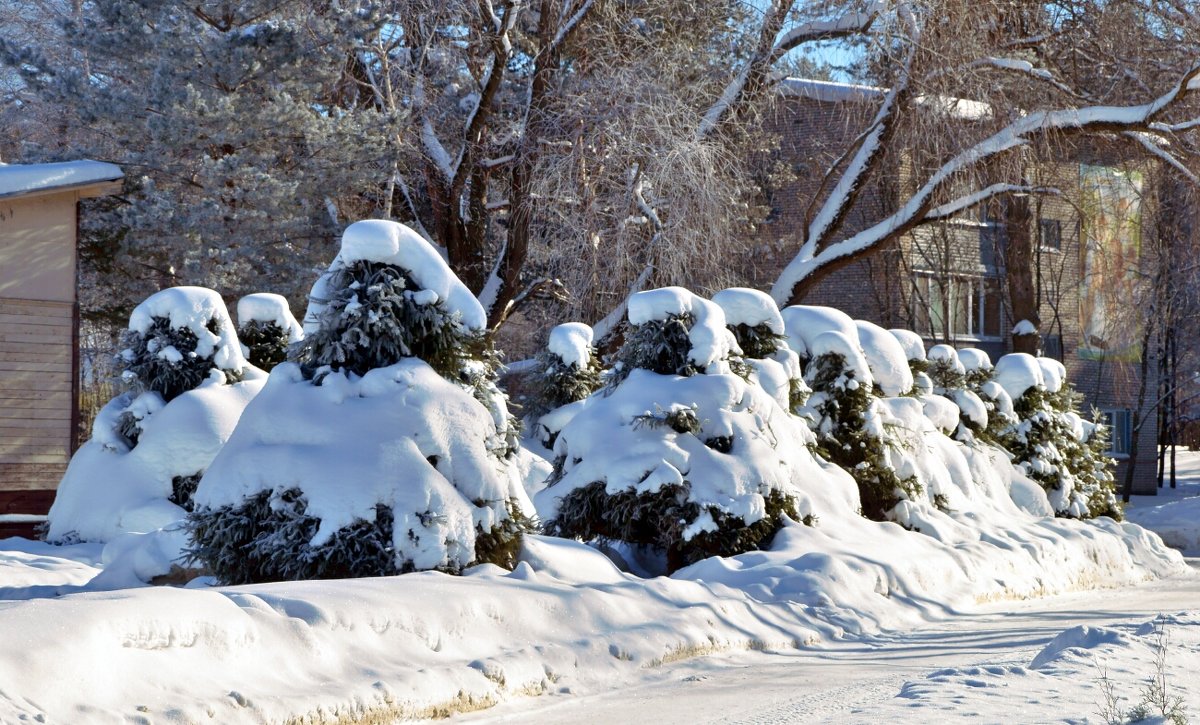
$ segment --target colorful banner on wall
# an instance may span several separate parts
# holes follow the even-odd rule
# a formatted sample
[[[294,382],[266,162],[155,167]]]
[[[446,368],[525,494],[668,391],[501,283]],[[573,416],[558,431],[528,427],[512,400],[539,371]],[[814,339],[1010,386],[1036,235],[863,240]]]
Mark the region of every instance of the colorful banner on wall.
[[[1139,172],[1104,166],[1081,165],[1081,270],[1080,307],[1081,336],[1078,353],[1081,359],[1098,360],[1138,361],[1141,356],[1141,323],[1133,309],[1139,283],[1138,269],[1141,241],[1143,175]]]

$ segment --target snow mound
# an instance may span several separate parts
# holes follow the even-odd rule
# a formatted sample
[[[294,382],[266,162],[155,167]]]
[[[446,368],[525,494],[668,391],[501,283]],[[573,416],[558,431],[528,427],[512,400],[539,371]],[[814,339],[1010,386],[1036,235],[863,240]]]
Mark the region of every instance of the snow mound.
[[[806,446],[814,439],[801,420],[787,414],[762,389],[731,374],[700,375],[684,378],[635,369],[617,388],[606,395],[594,395],[561,430],[553,451],[563,465],[561,479],[541,491],[535,498],[538,513],[545,521],[557,518],[562,499],[577,490],[601,481],[609,495],[626,492],[653,493],[665,486],[687,483],[688,499],[742,519],[748,525],[765,516],[764,495],[774,490],[797,497],[801,516],[814,510],[813,498],[826,499],[830,493],[814,483],[824,477]],[[672,429],[666,422],[670,415],[689,412],[696,423],[694,431]],[[698,533],[705,523],[700,521],[690,535]]]
[[[927,359],[932,362],[942,362],[948,365],[953,370],[958,373],[965,373],[966,369],[960,358],[957,350],[952,346],[943,344],[931,346],[927,352]]]
[[[723,310],[728,325],[735,326],[740,324],[749,327],[765,325],[776,335],[785,335],[785,327],[781,314],[773,299],[762,291],[746,288],[728,288],[715,294],[711,300]]]
[[[912,331],[905,329],[890,329],[889,331],[896,339],[900,344],[904,351],[907,360],[925,360],[926,356],[925,345],[920,335]]]
[[[477,331],[485,329],[487,318],[482,306],[466,286],[461,283],[435,248],[409,227],[389,220],[365,220],[352,223],[343,233],[341,250],[331,265],[330,271],[358,261],[366,261],[397,266],[409,273],[413,281],[422,288],[423,297],[429,305],[441,300],[450,311],[461,315],[462,323],[469,329]],[[314,286],[304,321],[304,332],[311,335],[317,328],[317,321],[324,306],[322,300],[327,297],[326,282],[329,276],[326,272]]]
[[[247,405],[264,386],[261,375],[228,386],[213,379],[194,390],[183,393],[164,406],[157,393],[145,393],[135,398],[127,393],[112,400],[95,419],[92,439],[78,450],[72,458],[49,513],[48,541],[77,540],[106,542],[123,533],[148,533],[185,517],[185,510],[169,500],[173,492],[173,478],[193,476],[207,469],[233,431]],[[123,412],[139,419],[140,433],[134,448],[113,432]]]
[[[593,331],[591,327],[583,323],[574,322],[558,325],[552,329],[549,336],[548,347],[551,352],[557,356],[567,365],[582,369],[588,365],[591,359],[593,336]]]
[[[866,321],[859,320],[855,322],[860,347],[864,352],[875,383],[879,385],[885,396],[893,397],[907,393],[912,389],[914,381],[907,352],[896,337],[883,328]]]
[[[466,567],[475,556],[476,524],[489,531],[503,516],[505,501],[515,501],[524,511],[533,510],[524,493],[519,469],[498,460],[491,451],[504,446],[492,414],[465,389],[446,380],[420,359],[408,358],[394,365],[372,370],[360,378],[333,371],[315,383],[305,380],[297,365],[285,362],[274,369],[264,389],[243,414],[241,422],[202,479],[194,497],[198,510],[235,506],[263,491],[275,499],[291,489],[301,489],[307,502],[305,513],[321,521],[309,545],[320,546],[339,530],[359,521],[376,521],[376,505],[388,506],[394,515],[393,540],[398,568],[409,562],[417,569]]]
[[[849,336],[837,330],[824,332],[814,337],[807,345],[809,353],[814,359],[827,354],[836,354],[844,358],[846,370],[854,373],[854,379],[861,385],[871,386],[874,381],[866,358],[857,341],[857,334]]]
[[[288,335],[288,342],[297,342],[303,338],[303,328],[292,314],[286,298],[275,293],[254,293],[242,297],[237,304],[237,316],[239,325],[244,326],[250,322],[273,323]]]
[[[219,369],[239,371],[249,367],[236,336],[236,331],[221,296],[213,290],[200,287],[179,286],[162,290],[150,296],[133,310],[128,326],[130,330],[145,335],[149,333],[155,318],[167,319],[172,329],[189,331],[197,340],[195,354],[202,358],[211,358]],[[214,333],[209,328],[210,321],[216,321],[218,330]],[[167,354],[164,350],[159,356]]]
[[[1066,370],[1064,365],[1056,359],[1043,357],[1036,358],[1041,370],[1043,384],[1047,391],[1052,394],[1058,392],[1066,382]]]
[[[975,348],[964,348],[957,350],[958,358],[966,372],[983,372],[992,370],[993,366],[989,356],[985,351]]]
[[[857,328],[852,319],[845,313],[832,307],[796,305],[784,308],[781,312],[789,345],[804,361],[817,355],[811,350],[812,344],[816,337],[825,332],[838,331],[857,344]]]
[[[953,390],[953,401],[957,406],[963,418],[982,429],[986,429],[988,425],[988,414],[987,407],[983,401],[977,394],[970,390]]]
[[[1130,636],[1118,630],[1084,625],[1080,625],[1061,632],[1034,657],[1029,668],[1038,669],[1059,658],[1067,651],[1073,649],[1093,649],[1103,645],[1129,646],[1133,641]]]
[[[1026,353],[1011,353],[1001,357],[996,363],[993,375],[994,381],[999,384],[1013,401],[1017,400],[1029,389],[1044,385],[1042,368],[1037,359]]]

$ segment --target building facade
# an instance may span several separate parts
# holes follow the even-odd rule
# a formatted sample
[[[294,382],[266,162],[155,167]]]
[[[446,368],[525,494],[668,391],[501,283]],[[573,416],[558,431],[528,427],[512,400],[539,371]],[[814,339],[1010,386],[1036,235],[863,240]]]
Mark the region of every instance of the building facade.
[[[0,165],[0,536],[15,534],[28,535],[31,521],[48,510],[76,443],[78,411],[78,309],[76,299],[76,242],[79,199],[114,193],[120,188],[121,170],[113,165],[90,161],[26,165]]]
[[[1063,361],[1073,385],[1084,395],[1084,412],[1094,408],[1111,427],[1110,453],[1118,462],[1117,481],[1121,486],[1136,436],[1138,453],[1133,482],[1135,494],[1157,492],[1155,457],[1159,424],[1154,407],[1157,385],[1155,350],[1143,340],[1142,311],[1129,311],[1130,300],[1140,299],[1137,289],[1160,219],[1153,165],[1119,156],[1113,149],[1088,147],[1026,170],[1037,186],[1052,186],[1063,193],[1028,196],[1042,355]],[[811,289],[803,303],[830,306],[889,328],[900,327],[920,332],[928,345],[941,343],[984,349],[993,359],[1012,351],[1013,329],[1021,321],[1013,319],[1005,266],[1007,227],[1001,199],[941,222],[924,225],[832,273]],[[750,275],[761,285],[769,285],[798,246],[826,169],[866,125],[881,93],[880,89],[836,83],[791,80],[783,82],[783,98],[767,122],[781,137],[780,158],[791,164],[794,182],[771,193],[772,215],[762,230],[762,255]],[[886,217],[900,202],[910,181],[906,161],[893,161],[863,189],[840,237],[848,236]],[[1143,390],[1142,357],[1148,357]]]

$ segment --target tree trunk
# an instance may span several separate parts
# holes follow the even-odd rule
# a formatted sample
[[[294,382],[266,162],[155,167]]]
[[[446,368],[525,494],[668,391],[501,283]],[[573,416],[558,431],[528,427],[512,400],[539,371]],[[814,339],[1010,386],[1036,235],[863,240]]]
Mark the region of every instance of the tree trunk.
[[[1014,333],[1012,337],[1013,351],[1036,355],[1040,346],[1040,320],[1035,283],[1034,240],[1031,228],[1032,215],[1029,195],[1012,195],[1004,198],[1002,217],[1007,245],[1004,251],[1005,272],[1013,318],[1016,323],[1027,321],[1033,325],[1034,330],[1021,334]]]

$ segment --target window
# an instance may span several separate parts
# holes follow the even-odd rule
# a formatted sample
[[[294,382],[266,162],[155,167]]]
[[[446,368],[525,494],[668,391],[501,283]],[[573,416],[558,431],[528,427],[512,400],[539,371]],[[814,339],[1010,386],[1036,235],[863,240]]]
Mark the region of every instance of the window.
[[[1062,361],[1063,357],[1062,339],[1060,335],[1054,334],[1042,335],[1042,343],[1043,357],[1052,358]]]
[[[980,235],[980,262],[986,267],[993,269],[1003,266],[1004,257],[1007,245],[1007,228],[1002,219],[985,213],[981,218]]]
[[[1061,250],[1062,246],[1062,221],[1055,219],[1039,219],[1040,245],[1045,249]]]
[[[994,277],[946,276],[925,273],[914,275],[912,297],[912,316],[915,329],[928,338],[942,339],[948,334],[951,339],[1000,339],[1002,334],[1002,304],[1000,280]]]
[[[1101,413],[1101,422],[1109,428],[1109,445],[1106,453],[1112,456],[1121,457],[1128,455],[1132,439],[1132,411],[1128,409],[1103,409]]]

